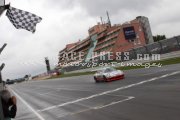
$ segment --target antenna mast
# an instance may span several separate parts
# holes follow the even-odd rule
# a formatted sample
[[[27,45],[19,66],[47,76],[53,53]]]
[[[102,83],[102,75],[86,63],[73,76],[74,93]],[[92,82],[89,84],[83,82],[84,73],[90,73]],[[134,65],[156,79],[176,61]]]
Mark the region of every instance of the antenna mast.
[[[107,13],[108,23],[110,26],[111,28],[111,23],[108,11],[105,13]]]
[[[100,17],[101,21],[101,24],[103,24],[103,19],[104,18]]]

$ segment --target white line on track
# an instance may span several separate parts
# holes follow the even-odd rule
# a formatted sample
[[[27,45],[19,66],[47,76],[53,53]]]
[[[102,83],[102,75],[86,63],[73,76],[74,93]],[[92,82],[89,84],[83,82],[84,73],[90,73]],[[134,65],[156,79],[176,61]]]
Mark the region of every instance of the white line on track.
[[[64,106],[75,103],[90,99],[100,96],[104,95],[118,91],[122,90],[136,86],[141,85],[145,83],[151,82],[159,79],[167,77],[180,73],[180,71],[177,71],[175,72],[163,75],[159,77],[151,78],[153,79],[146,80],[133,84],[132,84],[118,88],[111,90],[107,91],[97,94],[92,95],[88,97],[82,98],[72,101],[57,105],[56,105],[49,107],[48,107],[37,111],[40,112],[47,111],[52,109]],[[112,103],[112,105],[114,104],[116,103]]]
[[[128,99],[119,100],[121,101],[112,102],[109,104],[101,106],[93,107],[93,109],[97,109],[95,110],[100,109],[113,105],[127,101],[135,98],[136,97],[129,96],[131,97],[126,98]]]
[[[31,107],[23,98],[18,95],[15,91],[10,88],[9,88],[13,93],[14,95],[18,97],[18,99],[28,107],[40,120],[45,120],[42,116]]]
[[[113,105],[127,101],[128,101],[135,98],[136,97],[131,96],[117,95],[117,97],[125,97],[127,98],[119,101],[115,101],[105,105],[101,105],[94,107],[87,106],[83,104],[79,103],[75,103],[77,104],[85,107],[88,109],[84,109],[76,112],[64,114],[59,116],[58,118],[60,118],[70,115],[74,115],[78,114],[92,110],[96,110],[100,109]]]
[[[113,105],[127,101],[132,99],[136,97],[129,96],[119,95],[118,94],[118,98],[119,96],[123,97],[121,96],[126,97],[128,98],[119,101],[111,102],[110,104],[97,106],[96,107],[84,106],[86,107],[88,108],[86,109],[84,109],[76,112],[64,114],[65,115],[61,115],[57,118],[61,118],[69,115],[74,115],[89,111],[93,109],[96,110],[100,109]],[[78,103],[76,103],[83,106],[85,105],[84,104]]]

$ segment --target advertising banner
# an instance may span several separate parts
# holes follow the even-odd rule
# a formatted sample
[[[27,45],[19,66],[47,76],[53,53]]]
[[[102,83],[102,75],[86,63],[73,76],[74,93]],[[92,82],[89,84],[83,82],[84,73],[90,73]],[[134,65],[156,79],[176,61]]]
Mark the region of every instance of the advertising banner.
[[[123,28],[124,33],[126,41],[127,40],[132,40],[136,38],[136,34],[133,26],[129,26],[131,27],[127,27]]]

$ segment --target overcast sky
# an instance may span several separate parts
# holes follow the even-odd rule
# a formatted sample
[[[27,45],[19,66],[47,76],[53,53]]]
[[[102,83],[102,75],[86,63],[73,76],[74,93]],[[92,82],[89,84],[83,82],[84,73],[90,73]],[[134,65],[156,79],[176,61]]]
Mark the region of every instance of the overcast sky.
[[[58,61],[58,52],[65,47],[66,44],[77,41],[80,39],[84,39],[88,34],[88,29],[95,24],[100,21],[100,16],[102,16],[104,20],[107,20],[106,15],[106,11],[109,11],[111,20],[113,24],[122,23],[126,21],[134,19],[137,16],[146,16],[149,18],[153,34],[153,35],[160,34],[164,34],[168,37],[176,36],[180,34],[180,17],[179,13],[180,9],[180,1],[176,0],[170,1],[172,0],[6,0],[6,3],[11,3],[11,6],[24,10],[28,11],[42,17],[44,19],[37,26],[35,34],[32,33],[25,30],[19,30],[14,27],[7,18],[4,13],[0,19],[0,47],[5,43],[9,44],[2,53],[0,57],[0,61],[5,63],[6,65],[3,71],[3,78],[5,79],[9,78],[12,79],[22,77],[26,74],[30,74],[35,75],[46,71],[46,69],[44,61],[44,57],[49,57],[51,65],[54,66]]]

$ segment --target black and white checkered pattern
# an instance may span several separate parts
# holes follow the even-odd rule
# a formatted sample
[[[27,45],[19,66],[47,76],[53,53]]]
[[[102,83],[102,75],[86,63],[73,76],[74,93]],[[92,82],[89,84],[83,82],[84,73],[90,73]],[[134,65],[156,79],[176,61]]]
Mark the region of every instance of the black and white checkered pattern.
[[[11,7],[10,6],[6,13],[6,15],[14,26],[18,29],[21,29],[19,28],[25,29],[34,33],[36,29],[36,24],[40,22],[42,19],[42,18],[37,16],[34,14],[18,9]]]

